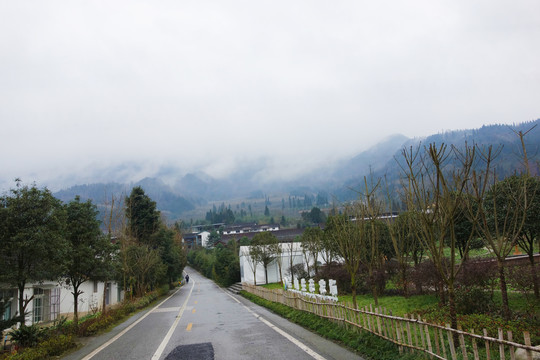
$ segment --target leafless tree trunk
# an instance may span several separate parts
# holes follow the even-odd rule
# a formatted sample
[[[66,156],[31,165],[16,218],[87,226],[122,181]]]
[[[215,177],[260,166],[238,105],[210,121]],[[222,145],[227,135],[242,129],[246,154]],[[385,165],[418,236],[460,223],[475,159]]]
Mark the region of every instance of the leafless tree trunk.
[[[455,148],[448,149],[447,145],[439,145],[432,144],[415,149],[404,149],[402,153],[405,160],[403,168],[406,178],[404,189],[406,196],[408,210],[416,214],[418,221],[414,224],[420,240],[440,275],[448,292],[448,301],[452,328],[457,328],[457,318],[454,291],[454,286],[457,275],[461,269],[461,265],[456,264],[456,246],[455,221],[458,211],[463,208],[466,186],[470,179],[473,163],[475,159],[475,147],[470,147],[466,145],[463,151],[459,151]],[[445,258],[444,249],[447,245],[450,249],[450,259]],[[472,232],[467,241],[467,245],[472,237]],[[468,251],[468,245],[464,248]]]

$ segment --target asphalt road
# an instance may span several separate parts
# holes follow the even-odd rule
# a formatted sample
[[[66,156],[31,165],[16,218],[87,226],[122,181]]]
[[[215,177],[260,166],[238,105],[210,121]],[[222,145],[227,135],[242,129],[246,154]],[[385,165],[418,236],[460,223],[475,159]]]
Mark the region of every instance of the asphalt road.
[[[230,294],[191,269],[187,268],[191,281],[155,307],[134,316],[108,333],[92,339],[81,349],[63,358],[65,360],[140,359],[165,360],[176,360],[185,359],[195,360],[280,359],[310,360],[315,359],[361,359],[361,357],[290,322],[238,296]]]

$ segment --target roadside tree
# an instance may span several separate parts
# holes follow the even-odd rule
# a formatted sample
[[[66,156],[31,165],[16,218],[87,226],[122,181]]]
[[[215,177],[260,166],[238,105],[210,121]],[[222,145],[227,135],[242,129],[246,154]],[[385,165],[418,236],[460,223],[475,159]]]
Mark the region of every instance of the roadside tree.
[[[89,200],[86,202],[81,202],[78,196],[65,206],[67,218],[65,236],[69,244],[68,256],[66,266],[66,284],[73,288],[74,314],[74,323],[78,325],[78,298],[83,292],[79,289],[83,283],[89,280],[100,280],[104,281],[113,277],[112,273],[114,268],[112,262],[108,261],[115,249],[109,237],[104,235],[100,228],[100,221],[97,219],[98,215],[98,211],[95,205]]]
[[[25,314],[27,305],[34,297],[24,298],[22,295],[28,282],[33,281],[37,282],[45,280],[57,280],[65,273],[65,261],[68,257],[68,244],[64,237],[65,221],[65,213],[60,201],[54,197],[48,189],[38,189],[35,185],[31,186],[22,185],[21,181],[17,179],[15,188],[10,190],[9,194],[0,198],[0,261],[2,265],[0,269],[0,282],[6,283],[17,288],[19,292],[18,314]]]

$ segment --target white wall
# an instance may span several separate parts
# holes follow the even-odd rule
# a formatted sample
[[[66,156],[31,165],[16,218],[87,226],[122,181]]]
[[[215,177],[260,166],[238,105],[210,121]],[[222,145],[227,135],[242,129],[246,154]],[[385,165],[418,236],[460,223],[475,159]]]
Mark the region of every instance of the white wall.
[[[72,317],[74,312],[73,293],[72,295],[73,288],[53,282],[46,282],[39,284],[28,283],[22,295],[25,298],[31,298],[35,292],[34,288],[39,288],[43,289],[44,294],[40,296],[41,300],[35,298],[28,303],[27,307],[26,324],[32,324],[34,321],[34,306],[40,302],[42,306],[42,322],[53,321],[61,317]],[[79,289],[82,293],[78,299],[78,308],[79,316],[92,312],[93,310],[102,308],[105,283],[101,282],[97,282],[97,291],[94,292],[94,281],[87,281],[81,285]],[[120,285],[114,282],[109,282],[110,286],[108,306],[116,304],[122,301],[124,295],[123,291],[117,292],[122,289]],[[12,302],[11,313],[13,317],[18,311],[18,298],[16,295]],[[59,306],[54,304],[56,302],[53,295],[58,294]],[[18,290],[14,292],[18,295]],[[54,313],[56,308],[56,318]]]
[[[290,243],[280,243],[282,251],[282,275],[285,277],[290,265],[290,259],[293,258],[293,265],[305,263],[303,256],[300,242],[294,242],[292,253],[289,249]],[[254,284],[253,271],[251,261],[250,263],[249,250],[250,246],[240,246],[240,258],[241,280],[243,282]],[[274,261],[268,265],[268,282],[271,283],[280,282],[281,280],[279,276],[279,267],[277,261]],[[263,264],[258,264],[256,270],[257,284],[265,284],[265,270]],[[310,259],[310,269],[313,263],[313,259]],[[320,255],[318,261],[322,262]]]

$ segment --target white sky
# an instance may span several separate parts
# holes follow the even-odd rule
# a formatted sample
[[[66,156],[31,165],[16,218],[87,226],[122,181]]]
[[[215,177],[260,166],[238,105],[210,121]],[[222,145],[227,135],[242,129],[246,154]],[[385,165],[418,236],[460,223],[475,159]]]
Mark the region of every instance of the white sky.
[[[157,167],[164,163],[188,171],[197,168],[216,176],[225,173],[233,164],[263,156],[289,170],[299,170],[319,161],[357,152],[396,132],[413,138],[451,129],[473,128],[495,123],[517,123],[540,118],[540,0],[359,1],[281,0],[110,1],[43,0],[29,1],[0,0],[0,184],[21,176],[25,182],[41,181],[127,161],[141,161]]]

